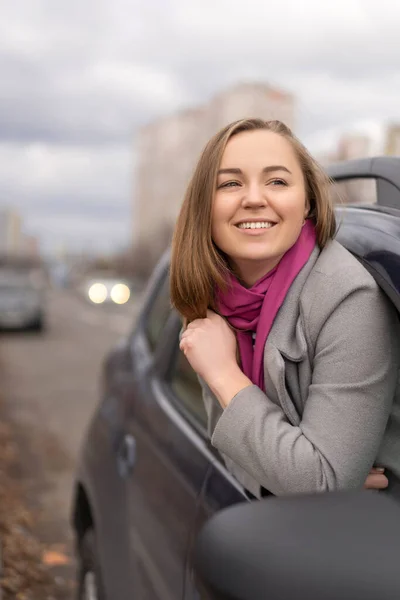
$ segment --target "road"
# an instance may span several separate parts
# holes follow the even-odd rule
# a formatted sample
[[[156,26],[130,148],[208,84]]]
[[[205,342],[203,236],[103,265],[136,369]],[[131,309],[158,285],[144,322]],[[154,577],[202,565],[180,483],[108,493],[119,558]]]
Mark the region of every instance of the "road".
[[[11,417],[18,425],[21,436],[20,444],[22,461],[26,466],[32,498],[41,515],[38,527],[40,538],[46,546],[67,557],[68,563],[58,573],[61,578],[73,578],[74,565],[71,533],[69,523],[74,472],[82,440],[89,420],[98,401],[99,375],[102,361],[107,352],[121,336],[128,335],[137,314],[140,299],[122,307],[90,305],[72,292],[50,290],[48,300],[48,327],[43,334],[27,333],[1,333],[0,338],[0,360],[1,396]]]

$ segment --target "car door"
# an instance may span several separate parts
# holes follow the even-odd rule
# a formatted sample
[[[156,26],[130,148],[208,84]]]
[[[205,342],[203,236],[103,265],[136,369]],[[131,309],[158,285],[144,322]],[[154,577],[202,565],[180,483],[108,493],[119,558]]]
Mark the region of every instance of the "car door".
[[[193,527],[196,511],[196,503],[212,459],[207,443],[205,428],[205,414],[201,403],[190,410],[184,390],[189,389],[179,359],[178,337],[181,324],[176,313],[170,310],[168,275],[165,271],[156,283],[156,291],[132,341],[132,377],[127,400],[128,406],[123,443],[120,456],[126,472],[128,495],[129,530],[132,565],[132,598],[155,600],[176,600],[184,597],[185,563],[190,533]]]
[[[207,520],[215,513],[236,503],[249,501],[249,497],[242,486],[229,472],[226,468],[221,455],[215,450],[211,467],[208,470],[199,496],[196,508],[196,515],[190,537],[190,543],[188,547],[188,553],[186,573],[186,591],[185,600],[215,600],[214,596],[210,596],[203,588],[195,573],[193,566],[193,553],[195,541],[198,534]]]

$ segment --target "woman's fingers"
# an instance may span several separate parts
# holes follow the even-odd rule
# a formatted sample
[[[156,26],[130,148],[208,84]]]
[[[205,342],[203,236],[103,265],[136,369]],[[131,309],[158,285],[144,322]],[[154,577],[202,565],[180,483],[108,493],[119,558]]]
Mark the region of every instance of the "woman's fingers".
[[[364,489],[383,489],[387,488],[389,482],[387,477],[381,472],[373,472],[373,469],[368,476],[364,485]]]

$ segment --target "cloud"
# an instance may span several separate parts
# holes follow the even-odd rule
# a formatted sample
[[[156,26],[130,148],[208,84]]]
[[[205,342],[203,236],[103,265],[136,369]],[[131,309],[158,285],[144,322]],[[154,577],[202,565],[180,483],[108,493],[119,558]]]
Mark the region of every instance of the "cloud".
[[[29,217],[29,232],[41,236],[43,240],[42,249],[44,253],[50,255],[55,251],[68,249],[74,252],[84,252],[89,254],[104,253],[109,253],[125,249],[130,235],[130,221],[126,219],[120,219],[118,215],[110,215],[106,218],[96,216],[96,214],[89,215],[61,213],[51,214],[40,214],[33,212]]]
[[[257,80],[279,85],[296,94],[299,103],[297,133],[307,142],[320,130],[345,126],[357,119],[400,118],[400,39],[398,33],[400,6],[397,0],[337,0],[328,4],[311,0],[282,0],[277,3],[252,0],[242,3],[225,0],[146,0],[72,0],[61,4],[52,0],[11,0],[2,4],[0,11],[0,196],[3,203],[13,203],[23,211],[29,227],[42,232],[46,240],[57,239],[57,232],[78,244],[78,238],[84,243],[86,225],[93,240],[105,239],[103,229],[113,220],[116,238],[129,240],[129,228],[126,224],[131,211],[135,136],[139,127],[153,119],[184,107],[203,102],[225,87],[242,80]]]
[[[26,145],[1,143],[0,148],[0,186],[2,203],[17,208],[24,216],[28,231],[43,239],[43,251],[48,252],[62,243],[71,248],[104,251],[129,245],[132,234],[132,187],[134,164],[134,155],[128,146],[53,146],[40,143]]]
[[[96,205],[96,203],[108,203],[110,210],[117,205],[126,204],[130,196],[134,165],[134,154],[131,148],[119,145],[95,146],[54,146],[40,142],[28,144],[15,143],[11,144],[3,142],[0,146],[0,186],[4,200],[15,203],[21,208],[29,207],[33,200],[38,201],[53,202],[58,198],[67,204],[77,200],[83,205]]]
[[[32,3],[20,1],[7,6],[5,18],[0,21],[0,68],[3,80],[0,116],[0,135],[5,139],[33,140],[41,139],[71,143],[128,141],[140,124],[182,106],[200,101],[224,86],[238,79],[251,77],[275,81],[287,86],[310,77],[330,78],[332,95],[336,86],[363,79],[368,81],[398,72],[399,37],[396,24],[400,9],[395,0],[377,5],[369,0],[340,0],[331,4],[289,0],[273,4],[252,0],[245,3],[234,3],[227,0],[185,3],[175,0],[165,3],[153,0],[144,6],[134,2],[101,0],[97,2],[72,0],[61,8],[43,0]]]
[[[28,2],[17,2],[7,8],[8,16],[0,20],[0,70],[2,77],[2,91],[0,101],[0,138],[7,141],[50,141],[54,143],[101,143],[130,142],[137,127],[145,121],[172,110],[184,99],[184,94],[173,73],[142,61],[139,39],[145,30],[141,30],[131,22],[130,30],[126,32],[127,38],[120,38],[118,29],[113,28],[109,3],[100,2],[94,7],[91,2],[79,3],[75,0],[54,11],[48,2],[40,1],[34,4],[41,6],[41,10],[32,10]],[[137,51],[126,54],[124,45],[128,40]],[[119,15],[124,2],[116,2],[115,14]],[[25,19],[21,19],[22,6],[25,10]]]

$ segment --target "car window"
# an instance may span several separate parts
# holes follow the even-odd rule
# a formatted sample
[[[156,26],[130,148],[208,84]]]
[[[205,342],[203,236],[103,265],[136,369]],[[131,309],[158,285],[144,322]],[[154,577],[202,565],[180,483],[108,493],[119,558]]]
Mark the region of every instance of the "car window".
[[[175,363],[170,376],[170,384],[175,397],[177,401],[183,408],[202,428],[206,429],[207,425],[207,417],[202,397],[202,390],[196,374],[182,352],[178,350]]]
[[[148,313],[147,313],[145,329],[147,337],[151,350],[154,350],[159,340],[161,334],[170,314],[172,309],[171,307],[169,285],[169,277],[167,274],[164,278]]]

